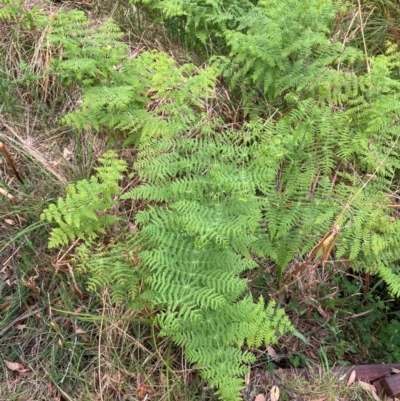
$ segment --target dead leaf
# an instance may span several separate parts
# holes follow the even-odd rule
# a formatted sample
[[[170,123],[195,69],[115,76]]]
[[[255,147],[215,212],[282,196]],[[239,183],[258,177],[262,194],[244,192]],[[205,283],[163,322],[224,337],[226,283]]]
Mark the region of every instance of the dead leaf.
[[[8,197],[9,200],[15,205],[17,205],[18,202],[17,202],[16,198],[12,195],[8,193],[8,192],[1,188],[0,189],[0,194],[5,196]]]
[[[50,383],[47,384],[48,393],[49,397],[52,397],[54,393],[54,388],[52,384]]]
[[[78,327],[77,327],[75,331],[75,334],[85,334],[86,332],[86,331]]]
[[[273,348],[274,347],[268,346],[267,349],[268,356],[269,354],[272,357],[276,357],[277,353],[276,352]]]
[[[400,370],[395,368],[392,368],[391,371],[392,373],[396,374],[400,373]]]
[[[72,160],[72,153],[66,146],[63,150],[63,157],[68,161]]]
[[[30,369],[19,363],[15,362],[11,362],[4,360],[4,362],[6,366],[9,370],[14,371],[20,373],[25,373],[30,372]]]
[[[153,390],[152,389],[149,385],[142,383],[139,387],[137,391],[137,399],[138,397],[139,401],[143,401],[146,397],[147,400],[147,396],[151,396],[153,394]]]
[[[326,401],[327,399],[327,397],[323,397],[318,399],[314,399],[311,401]]]
[[[274,385],[271,389],[270,394],[270,401],[278,401],[280,396],[280,391],[278,387],[279,386]]]
[[[265,395],[262,393],[258,394],[255,398],[254,401],[265,401]]]
[[[10,308],[11,304],[10,303],[6,303],[4,304],[0,304],[0,312],[7,312]]]
[[[129,231],[132,232],[137,232],[138,230],[138,229],[137,225],[131,222],[129,222]]]
[[[51,322],[49,323],[52,328],[56,330],[59,330],[59,328],[58,324],[54,322]]]
[[[35,283],[35,279],[39,277],[37,276],[32,276],[27,280],[21,279],[22,284],[26,287],[30,289],[32,291],[37,294],[40,294],[40,289]]]
[[[25,329],[27,326],[26,324],[17,324],[15,327],[16,329],[21,330]]]
[[[351,386],[354,382],[356,378],[356,371],[353,369],[349,377],[347,384],[347,386]]]
[[[15,225],[15,222],[11,219],[7,219],[7,218],[3,220],[9,225]]]
[[[377,394],[376,392],[376,388],[372,385],[368,383],[361,381],[359,382],[360,386],[369,391],[372,393],[373,397],[376,401],[380,401],[380,399]]]
[[[67,262],[68,269],[71,276],[73,282],[71,285],[73,290],[78,297],[83,300],[85,298],[82,292],[79,288],[77,284],[74,276],[74,272],[72,266],[68,263]]]
[[[317,306],[319,307],[317,309],[320,314],[324,319],[328,319],[329,317],[329,315],[323,310],[321,306]]]
[[[32,375],[33,373],[32,371],[28,369],[27,371],[19,372],[19,376],[23,377],[27,377]]]
[[[73,290],[78,297],[82,300],[84,299],[84,296],[82,292],[78,287],[75,282],[71,284]]]
[[[309,350],[308,351],[308,355],[315,360],[318,360],[318,358],[313,351]]]
[[[163,387],[167,387],[168,383],[168,380],[166,375],[161,371],[160,372],[160,381],[163,386]]]

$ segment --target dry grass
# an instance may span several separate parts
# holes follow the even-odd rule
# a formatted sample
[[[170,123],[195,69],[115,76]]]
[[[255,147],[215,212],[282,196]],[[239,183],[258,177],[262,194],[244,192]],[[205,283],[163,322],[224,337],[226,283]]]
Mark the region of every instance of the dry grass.
[[[308,369],[308,378],[294,375],[281,375],[281,387],[291,400],[313,401],[317,400],[322,401],[374,401],[374,394],[358,381],[351,383],[348,382],[349,377],[333,373],[326,368],[314,365]]]

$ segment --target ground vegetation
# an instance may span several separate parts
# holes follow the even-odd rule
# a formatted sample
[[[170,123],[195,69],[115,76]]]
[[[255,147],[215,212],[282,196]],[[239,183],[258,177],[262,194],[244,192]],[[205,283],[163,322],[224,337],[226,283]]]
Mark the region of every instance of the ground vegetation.
[[[396,2],[312,0],[302,1],[253,0],[223,1],[139,0],[58,2],[2,0],[0,4],[1,109],[0,152],[0,400],[112,400],[252,400],[262,394],[275,397],[278,384],[282,400],[305,396],[300,382],[275,383],[267,373],[262,381],[259,374],[281,367],[303,367],[321,360],[325,366],[400,361],[398,306],[400,293],[399,146],[400,81]],[[335,378],[320,374],[315,383],[319,397],[332,398]],[[343,387],[342,399],[366,399],[365,390]]]

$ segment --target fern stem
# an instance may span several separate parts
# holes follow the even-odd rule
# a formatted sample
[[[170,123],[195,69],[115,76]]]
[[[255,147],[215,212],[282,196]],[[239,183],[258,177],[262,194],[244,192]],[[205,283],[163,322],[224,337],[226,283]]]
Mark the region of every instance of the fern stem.
[[[400,136],[400,133],[396,138],[391,147],[387,152],[384,157],[376,168],[373,174],[369,175],[368,179],[349,200],[345,206],[343,208],[341,212],[337,217],[333,225],[333,226],[337,226],[341,227],[341,220],[344,215],[349,208],[370,182],[376,175],[379,170],[383,165],[383,164],[388,157],[396,146]]]

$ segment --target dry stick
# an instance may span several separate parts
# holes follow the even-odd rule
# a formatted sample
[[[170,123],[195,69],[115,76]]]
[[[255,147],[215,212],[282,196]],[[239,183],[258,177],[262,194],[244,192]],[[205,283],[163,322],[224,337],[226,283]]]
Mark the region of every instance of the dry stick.
[[[67,178],[65,177],[59,172],[50,165],[46,160],[43,155],[34,148],[28,144],[25,140],[18,135],[16,131],[5,122],[0,115],[1,123],[6,129],[12,133],[12,137],[8,139],[20,143],[29,156],[38,162],[49,172],[59,179],[59,181],[65,184],[68,182]]]
[[[366,315],[373,311],[375,309],[370,309],[372,310],[365,311],[360,313],[345,317],[344,320],[348,320],[355,319],[359,317],[365,316]]]
[[[61,257],[62,258],[57,259],[56,264],[60,264],[60,263],[69,253],[75,246],[78,243],[79,239],[77,239],[68,249]]]
[[[342,210],[341,212],[336,219],[334,226],[336,225],[340,227],[339,223],[341,219],[347,210],[355,200],[366,187],[373,178],[375,178],[377,173],[382,166],[385,161],[389,156],[399,140],[400,134],[396,137],[396,138],[392,145],[384,157],[376,168],[373,174],[370,175],[367,180],[353,196],[349,200]],[[390,127],[388,128],[394,127],[395,123]]]
[[[106,310],[106,292],[107,290],[105,289],[102,294],[102,302],[103,304],[101,318],[99,334],[98,345],[98,367],[97,365],[98,373],[98,380],[100,392],[100,401],[104,401],[102,396],[103,392],[103,385],[101,375],[101,360],[102,358],[101,345],[103,330],[104,319]]]
[[[6,149],[5,145],[1,142],[0,143],[0,150],[2,151],[6,158],[9,165],[12,169],[15,175],[19,181],[23,184],[25,184],[24,183],[17,170],[16,169],[14,164],[9,154]]]
[[[351,29],[356,18],[358,13],[354,13],[354,14],[348,28],[346,33],[345,34],[342,44],[342,51],[344,51],[346,42]],[[338,67],[339,69],[339,64]]]
[[[0,271],[0,274],[4,272],[7,267],[9,262],[18,252],[21,249],[22,245],[18,246],[6,260],[6,261],[3,262],[3,267]],[[1,187],[0,190],[1,192]]]
[[[345,34],[342,44],[342,51],[343,51],[345,47],[345,43],[350,40],[352,40],[355,36],[355,35],[359,28],[358,27],[352,32],[351,36],[353,36],[353,38],[349,37],[350,36],[349,34],[354,22],[358,15],[360,11],[358,10],[353,16],[348,28]],[[371,11],[367,16],[365,21],[367,21],[374,11],[375,8],[373,7]],[[367,22],[364,22],[364,27],[366,23]]]
[[[360,27],[363,43],[364,51],[366,59],[366,63],[368,74],[370,71],[370,66],[368,60],[368,55],[365,38],[364,33],[363,19],[362,16],[361,4],[360,0],[358,0],[358,7],[360,19],[360,23],[361,23]]]
[[[286,287],[293,284],[303,277],[305,273],[288,284],[285,284],[288,280],[296,274],[305,269],[321,248],[324,250],[323,255],[316,261],[312,267],[316,268],[328,258],[332,250],[337,238],[339,232],[341,219],[352,204],[369,183],[376,175],[379,170],[398,142],[400,135],[398,135],[390,148],[374,171],[374,173],[369,176],[367,180],[349,200],[336,219],[332,227],[320,242],[314,247],[306,261],[283,281]],[[389,128],[393,127],[396,123],[393,123]]]
[[[0,337],[3,335],[12,328],[16,324],[21,321],[26,319],[40,312],[43,308],[39,308],[35,305],[29,309],[11,322],[2,329],[0,331]]]

